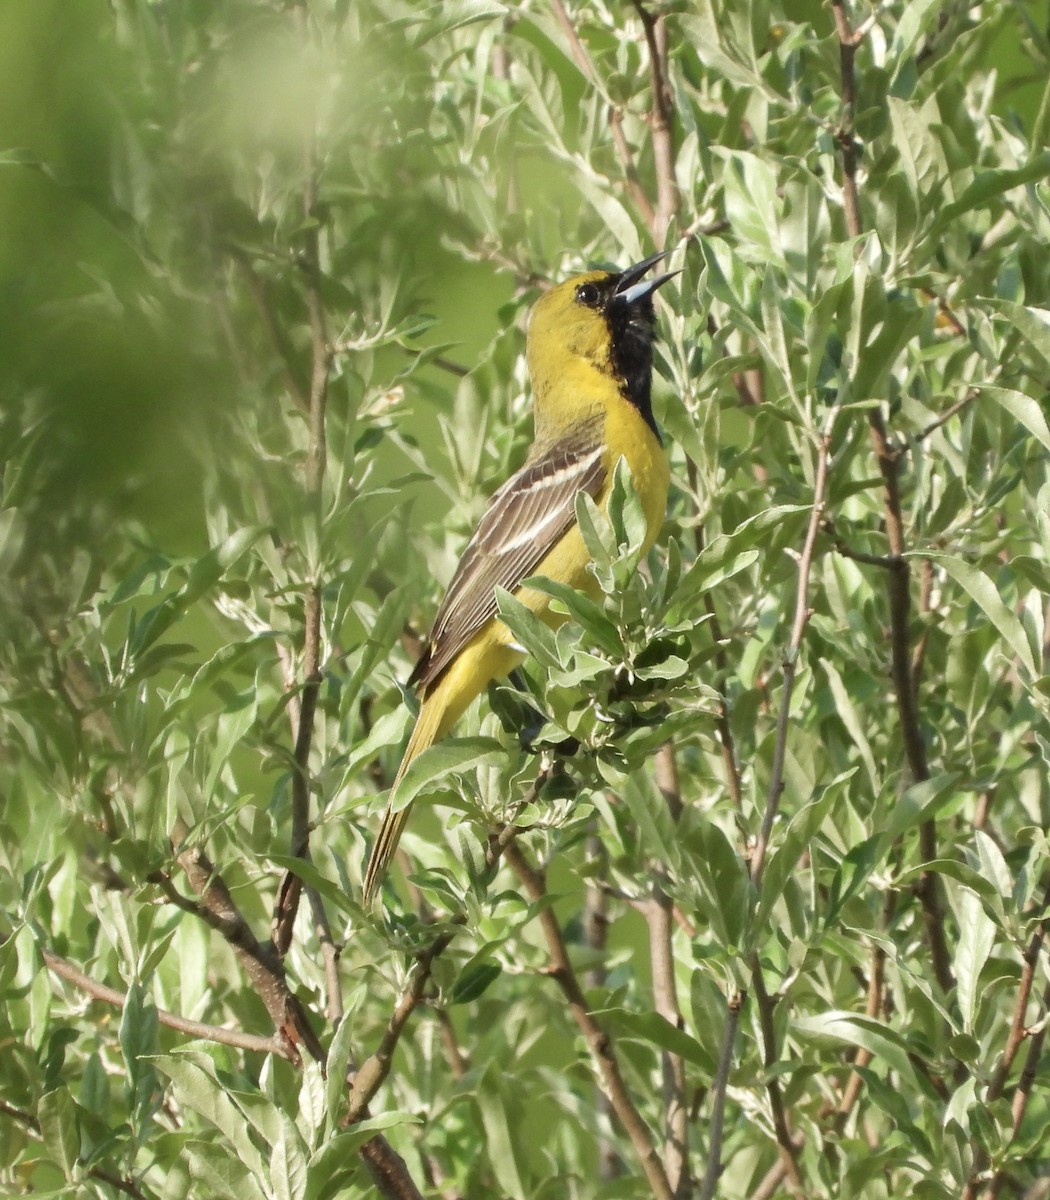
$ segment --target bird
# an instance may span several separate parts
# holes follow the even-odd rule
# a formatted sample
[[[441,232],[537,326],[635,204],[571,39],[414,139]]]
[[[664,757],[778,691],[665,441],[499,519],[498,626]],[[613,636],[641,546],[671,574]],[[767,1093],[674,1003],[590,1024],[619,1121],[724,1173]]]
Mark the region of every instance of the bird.
[[[604,510],[618,460],[626,460],[647,521],[643,554],[654,544],[665,515],[670,468],[651,404],[652,347],[655,323],[653,293],[680,272],[672,271],[645,280],[646,273],[666,256],[663,251],[622,270],[591,270],[549,288],[534,304],[527,323],[526,358],[533,398],[534,440],[524,465],[495,492],[467,545],[436,614],[427,644],[408,681],[421,697],[420,709],[392,786],[379,833],[370,853],[362,885],[366,905],[374,898],[399,843],[412,806],[396,807],[397,786],[416,756],[446,735],[473,699],[492,681],[512,673],[525,654],[498,615],[496,588],[506,589],[550,626],[565,619],[550,611],[550,596],[521,584],[535,575],[594,592],[596,583],[575,514],[577,494],[585,492]]]

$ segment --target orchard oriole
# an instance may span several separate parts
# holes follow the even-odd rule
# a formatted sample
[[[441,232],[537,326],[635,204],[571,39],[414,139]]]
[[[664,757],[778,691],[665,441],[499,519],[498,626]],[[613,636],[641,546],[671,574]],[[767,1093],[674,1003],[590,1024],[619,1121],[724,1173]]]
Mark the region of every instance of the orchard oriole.
[[[495,588],[504,587],[548,624],[557,624],[547,594],[521,586],[526,577],[541,576],[578,588],[596,584],[588,569],[590,558],[574,514],[577,494],[585,491],[604,509],[618,459],[626,459],[647,520],[646,550],[653,544],[665,514],[670,471],[650,405],[654,314],[652,294],[677,271],[643,282],[643,275],[665,255],[657,254],[621,272],[595,271],[579,275],[550,289],[534,304],[528,324],[526,354],[534,401],[534,444],[526,462],[493,496],[458,565],[435,619],[429,641],[409,680],[422,696],[421,708],[392,787],[379,834],[364,874],[365,902],[373,897],[393,856],[411,808],[395,808],[397,787],[411,761],[447,733],[471,701],[494,679],[509,674],[524,656],[508,627],[498,618]]]

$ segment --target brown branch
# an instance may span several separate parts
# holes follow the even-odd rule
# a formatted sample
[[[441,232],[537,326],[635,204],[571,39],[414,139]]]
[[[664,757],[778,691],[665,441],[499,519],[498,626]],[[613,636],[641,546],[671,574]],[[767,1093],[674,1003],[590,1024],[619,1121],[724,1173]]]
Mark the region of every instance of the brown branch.
[[[550,6],[555,19],[565,35],[572,55],[579,68],[592,84],[598,85],[599,77],[594,65],[579,36],[561,0],[549,0]]]
[[[921,429],[914,437],[917,442],[921,441],[940,428],[975,401],[980,393],[978,388],[971,388],[962,399],[951,405],[944,413]]]
[[[770,1075],[766,1084],[777,1141],[789,1184],[796,1195],[805,1196],[803,1180],[798,1163],[796,1141],[790,1130],[778,1078]],[[750,961],[751,973],[763,1042],[764,1063],[768,1071],[776,1062],[778,1054],[774,1019],[775,1001],[767,991],[758,954],[754,953]]]
[[[871,1051],[859,1046],[853,1056],[852,1071],[835,1114],[834,1128],[837,1134],[841,1135],[860,1095],[863,1084],[863,1077],[860,1072],[869,1065],[873,1057]],[[884,1004],[886,951],[877,941],[871,948],[865,1012],[868,1017],[877,1018],[882,1014]],[[883,930],[889,926],[896,908],[896,894],[891,891],[886,894],[882,918]]]
[[[402,1034],[412,1014],[423,999],[430,979],[434,963],[452,941],[456,931],[454,926],[439,934],[418,954],[408,982],[392,1012],[378,1047],[355,1074],[350,1088],[349,1105],[342,1123],[348,1127],[363,1117],[368,1105],[389,1074],[395,1050]],[[461,925],[465,918],[461,915],[454,919],[453,926]]]
[[[791,634],[783,662],[783,685],[774,746],[774,756],[762,825],[751,861],[751,874],[756,890],[760,887],[770,836],[782,793],[792,695],[802,639],[810,614],[808,603],[809,579],[817,535],[823,518],[828,472],[831,431],[835,410],[831,408],[819,439],[812,510],[802,552],[799,558],[795,610]]]
[[[115,1174],[96,1166],[88,1169],[87,1175],[112,1187],[135,1200],[147,1200],[147,1194],[129,1179]],[[0,1115],[5,1115],[22,1125],[31,1132],[34,1137],[41,1137],[40,1122],[34,1114],[17,1108],[0,1099]]]
[[[728,1000],[726,1017],[718,1065],[713,1085],[711,1107],[708,1122],[708,1161],[698,1200],[713,1200],[722,1171],[721,1153],[726,1103],[735,1042],[741,1014],[746,998],[746,992],[738,991]]]
[[[435,962],[451,942],[466,917],[459,913],[449,921],[449,926],[418,953],[408,981],[390,1017],[378,1047],[355,1074],[350,1089],[348,1108],[342,1123],[348,1126],[363,1118],[369,1104],[389,1074],[395,1050],[412,1014],[424,999]],[[486,867],[492,869],[524,829],[509,823],[491,839],[486,856]],[[519,803],[519,808],[533,801],[549,772],[544,769]]]
[[[652,15],[639,0],[631,0],[643,26],[649,55],[652,98],[652,104],[648,120],[652,141],[657,194],[656,210],[650,226],[655,245],[663,246],[670,223],[679,210],[679,197],[675,174],[675,162],[673,138],[673,108],[672,95],[668,80],[668,41],[666,24],[663,14]]]
[[[884,485],[885,528],[893,567],[888,576],[890,616],[891,670],[906,758],[913,781],[922,782],[929,778],[925,741],[920,727],[910,648],[910,567],[905,555],[900,480],[901,451],[890,442],[881,410],[877,405],[868,410],[869,433]],[[843,171],[843,195],[847,227],[851,238],[862,234],[857,177],[857,151],[853,126],[856,102],[855,52],[867,26],[853,31],[843,0],[831,0],[839,43],[843,116],[838,135]],[[938,984],[947,993],[954,984],[946,938],[939,880],[934,872],[922,871],[917,889]],[[925,863],[937,857],[936,823],[932,820],[924,822],[920,830],[920,852]]]
[[[284,1039],[255,1035],[194,1021],[162,1009],[157,1009],[157,1019],[161,1024],[192,1037],[223,1044],[250,1051],[275,1054],[295,1062],[295,1055]],[[92,998],[122,1009],[127,1005],[127,993],[95,981],[73,964],[44,948],[41,953],[48,969]]]
[[[657,871],[652,895],[641,907],[648,929],[654,1010],[674,1027],[682,1031],[684,1025],[676,987],[673,942],[673,905],[663,886],[663,871]],[[664,1121],[664,1140],[663,1163],[675,1197],[689,1196],[692,1190],[688,1156],[688,1108],[684,1062],[681,1057],[666,1050],[661,1050]],[[683,808],[674,744],[668,740],[659,748],[655,760],[656,782],[667,803],[673,821],[677,824]]]
[[[584,898],[583,930],[585,943],[596,956],[595,965],[585,973],[584,984],[589,990],[601,987],[606,983],[605,954],[608,931],[608,901],[609,895],[607,875],[608,861],[603,844],[595,833],[588,838],[588,858],[597,865],[589,871]],[[598,1144],[599,1178],[604,1181],[620,1178],[624,1173],[624,1165],[613,1141],[602,1134]],[[611,1108],[607,1095],[596,1082],[596,1111],[605,1119],[612,1120]]]
[[[628,1091],[622,1075],[612,1038],[597,1022],[590,1011],[578,977],[572,965],[561,929],[551,907],[543,906],[538,917],[546,941],[551,964],[548,971],[561,989],[576,1023],[587,1043],[601,1077],[616,1119],[630,1140],[652,1192],[656,1200],[674,1200],[674,1193],[650,1132]],[[516,845],[507,847],[506,858],[532,901],[540,901],[547,894],[544,875],[529,864]]]
[[[359,1152],[380,1194],[388,1200],[425,1200],[412,1178],[404,1160],[390,1145],[384,1137],[377,1136],[370,1139],[361,1146]]]
[[[239,270],[269,345],[280,363],[286,387],[296,404],[304,412],[309,412],[309,389],[307,381],[302,377],[297,352],[282,323],[277,318],[266,283],[258,274],[253,263],[247,254],[236,246],[228,245],[226,251]]]
[[[272,945],[258,940],[237,907],[224,881],[203,850],[185,844],[190,832],[183,821],[177,820],[172,831],[172,843],[176,858],[201,903],[199,914],[211,928],[221,935],[234,952],[271,1017],[278,1039],[284,1048],[283,1055],[296,1064],[300,1062],[298,1047],[302,1045],[317,1062],[325,1062],[325,1053],[310,1025],[302,1005],[289,989],[282,964]]]
[[[985,1104],[990,1104],[999,1098],[1003,1093],[1008,1076],[1020,1047],[1026,1036],[1026,1014],[1039,958],[1047,933],[1047,911],[1050,906],[1050,884],[1043,896],[1040,920],[1023,955],[1021,976],[1010,1030],[998,1065],[989,1084],[985,1098]]]
[[[609,105],[608,116],[614,147],[623,169],[627,191],[646,225],[651,231],[656,227],[656,211],[640,180],[631,150],[623,130],[623,111],[615,105]]]
[[[1016,1140],[1033,1092],[1045,1041],[1050,1005],[1050,984],[1046,985],[1043,995],[1042,1004],[1044,1017],[1038,1028],[1031,1033],[1024,1066],[1012,1102],[1012,1126],[1011,1143]],[[961,1196],[961,1200],[975,1200],[989,1169],[990,1157],[987,1150],[982,1147],[975,1155],[975,1162]],[[982,1195],[982,1200],[996,1200],[1008,1179],[1007,1165],[1003,1163],[989,1181]]]
[[[730,797],[736,809],[740,812],[742,805],[741,774],[737,760],[735,742],[729,718],[729,702],[726,681],[729,671],[729,661],[724,646],[725,640],[712,594],[706,590],[703,596],[704,606],[709,618],[708,624],[715,647],[715,663],[717,670],[717,678],[714,685],[719,696],[719,709],[715,721]],[[686,463],[689,490],[698,497],[699,481],[696,464],[688,457]],[[704,548],[704,534],[702,525],[698,521],[694,533],[694,545],[698,558]]]
[[[858,156],[854,132],[854,123],[856,112],[855,57],[858,43],[851,28],[845,8],[845,0],[831,0],[839,43],[842,102],[843,112],[836,135],[843,164],[843,204],[848,234],[852,238],[858,238],[862,232],[857,178]]]
[[[332,355],[322,294],[322,284],[316,148],[311,140],[307,153],[304,199],[305,248],[303,259],[311,340],[311,369],[308,399],[309,438],[305,485],[307,495],[316,522],[322,522],[322,493],[326,464],[325,421]],[[292,810],[290,856],[309,861],[310,806],[310,772],[309,763],[321,677],[320,663],[322,611],[322,584],[317,578],[307,584],[304,605],[302,683],[294,750],[295,770],[292,779]],[[302,890],[302,880],[289,870],[281,881],[273,914],[271,936],[278,955],[284,955],[290,945]],[[341,1009],[341,999],[333,1000],[332,957],[328,955],[325,962],[329,977],[329,1010]],[[319,895],[310,899],[316,925],[323,905]],[[327,918],[319,922],[327,927]]]

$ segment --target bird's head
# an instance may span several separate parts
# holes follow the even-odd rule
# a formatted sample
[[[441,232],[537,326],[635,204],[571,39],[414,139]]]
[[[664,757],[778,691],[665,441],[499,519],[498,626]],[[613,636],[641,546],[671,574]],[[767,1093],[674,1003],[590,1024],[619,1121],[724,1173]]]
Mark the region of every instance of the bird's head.
[[[650,388],[654,323],[653,292],[679,272],[669,272],[644,281],[643,276],[665,256],[660,252],[620,272],[599,270],[577,275],[551,288],[536,302],[530,315],[527,337],[527,358],[539,415],[546,396],[562,381],[571,383],[582,364],[615,381],[625,399],[634,404],[651,425]]]

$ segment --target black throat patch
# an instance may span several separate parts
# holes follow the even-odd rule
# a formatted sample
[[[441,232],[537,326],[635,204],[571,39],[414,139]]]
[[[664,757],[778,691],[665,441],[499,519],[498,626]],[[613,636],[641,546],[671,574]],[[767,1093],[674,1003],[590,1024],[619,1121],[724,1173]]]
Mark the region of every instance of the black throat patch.
[[[655,320],[653,303],[650,296],[628,306],[613,300],[605,306],[605,316],[609,327],[612,364],[623,397],[636,408],[659,440],[660,436],[653,416],[651,400],[652,348]]]

